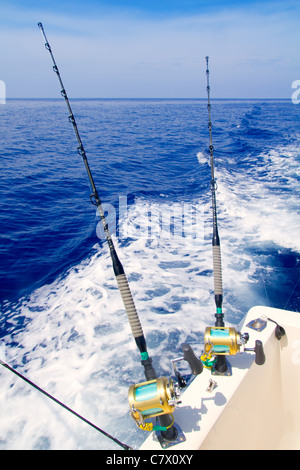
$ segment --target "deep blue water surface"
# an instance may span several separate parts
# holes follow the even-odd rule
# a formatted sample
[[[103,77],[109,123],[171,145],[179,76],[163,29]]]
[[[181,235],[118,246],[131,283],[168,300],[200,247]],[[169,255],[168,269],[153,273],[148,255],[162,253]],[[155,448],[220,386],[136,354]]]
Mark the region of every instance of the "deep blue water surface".
[[[91,191],[83,163],[77,152],[77,141],[68,118],[64,99],[52,100],[8,100],[6,105],[0,105],[1,164],[0,183],[0,298],[1,302],[0,335],[5,344],[6,354],[17,364],[26,364],[26,371],[48,371],[46,361],[52,361],[48,378],[50,387],[56,382],[62,393],[69,388],[51,374],[53,361],[60,357],[63,364],[74,364],[64,356],[86,344],[77,359],[85,356],[84,369],[99,348],[103,351],[97,366],[86,369],[86,383],[82,378],[71,387],[74,397],[80,380],[84,383],[85,393],[105,375],[116,373],[110,379],[119,400],[135,374],[126,379],[127,369],[109,355],[110,345],[124,327],[125,334],[116,340],[122,353],[122,344],[131,344],[126,335],[127,321],[114,297],[116,291],[106,244],[99,236],[99,218],[90,200]],[[99,195],[107,208],[114,208],[109,216],[120,256],[128,273],[140,310],[146,312],[142,320],[146,327],[149,345],[157,354],[178,348],[180,335],[191,330],[192,336],[202,329],[201,321],[207,322],[205,315],[213,315],[214,309],[210,238],[211,230],[209,144],[207,106],[203,100],[75,100],[71,102]],[[299,285],[299,256],[300,244],[299,219],[300,107],[288,101],[212,100],[213,137],[217,185],[217,202],[223,266],[224,306],[228,321],[237,322],[256,303],[300,312]],[[182,207],[191,208],[196,204],[204,220],[196,235],[162,239],[157,227],[160,219],[171,214],[170,232],[175,230],[176,218]],[[58,441],[43,428],[30,435],[21,446],[36,448],[59,448]],[[121,197],[127,201],[127,213],[132,223],[129,237],[120,236],[123,217],[120,207]],[[19,433],[11,434],[9,425],[3,425],[3,448],[10,448],[22,431],[20,422]],[[150,236],[139,236],[142,224],[152,219]],[[99,404],[100,421],[115,431],[120,427],[112,419],[106,423]],[[66,447],[78,449],[85,438],[76,436]],[[134,364],[136,352],[133,343],[131,353]],[[186,209],[183,215],[187,223],[190,212]],[[73,378],[79,367],[75,360]],[[21,423],[30,423],[26,415]],[[167,368],[163,361],[159,367]]]
[[[0,217],[1,226],[0,253],[1,300],[15,301],[42,285],[51,282],[60,274],[86,257],[98,241],[95,229],[95,209],[89,202],[89,186],[81,159],[76,151],[77,143],[72,127],[68,122],[63,100],[13,100],[0,107],[1,156]],[[167,195],[169,201],[178,201],[207,196],[210,174],[209,165],[199,165],[196,155],[208,149],[207,111],[205,101],[157,100],[75,100],[72,105],[98,190],[103,202],[115,204],[117,210],[119,195],[127,195],[130,204],[139,196],[158,201],[161,194]],[[213,102],[213,136],[216,164],[221,181],[223,170],[231,175],[230,188],[234,191],[238,205],[243,206],[244,190],[239,196],[239,175],[249,175],[247,195],[253,193],[252,180],[261,183],[263,191],[253,195],[259,207],[271,203],[276,209],[276,197],[286,201],[283,213],[275,209],[273,219],[264,222],[276,226],[277,218],[298,210],[297,203],[299,151],[299,108],[288,101],[223,101]],[[276,292],[280,286],[287,290],[281,301],[272,298],[276,306],[298,309],[297,292],[292,293],[296,272],[299,235],[296,231],[297,219],[294,226],[286,225],[285,231],[294,230],[295,244],[284,243],[284,232],[281,246],[277,239],[261,244],[259,238],[245,249],[255,256],[262,256],[278,274],[267,281],[268,288]],[[269,152],[277,152],[275,161],[265,158]],[[264,201],[264,190],[269,190],[270,199]]]

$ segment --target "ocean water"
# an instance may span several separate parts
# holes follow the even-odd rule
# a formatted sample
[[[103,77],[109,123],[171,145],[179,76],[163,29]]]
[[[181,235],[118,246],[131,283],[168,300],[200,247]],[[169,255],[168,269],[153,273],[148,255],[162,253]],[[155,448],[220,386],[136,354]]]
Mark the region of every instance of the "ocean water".
[[[68,119],[64,99],[52,100],[9,100],[0,109],[1,160],[0,187],[1,256],[0,277],[0,358],[70,407],[126,444],[137,449],[146,436],[130,418],[127,397],[129,385],[144,381],[143,370],[113,273],[108,249],[95,208],[90,202],[90,188],[81,157],[76,153],[77,142]],[[70,100],[98,191],[105,209],[118,254],[125,269],[157,375],[172,375],[171,360],[181,354],[180,344],[187,340],[200,355],[205,326],[213,325],[215,313],[211,247],[212,227],[207,104],[204,100]],[[236,325],[253,305],[265,305],[299,312],[299,209],[300,107],[289,101],[212,100],[212,113],[218,217],[222,256],[225,322]],[[120,449],[116,444],[55,404],[1,366],[0,374],[0,449]]]

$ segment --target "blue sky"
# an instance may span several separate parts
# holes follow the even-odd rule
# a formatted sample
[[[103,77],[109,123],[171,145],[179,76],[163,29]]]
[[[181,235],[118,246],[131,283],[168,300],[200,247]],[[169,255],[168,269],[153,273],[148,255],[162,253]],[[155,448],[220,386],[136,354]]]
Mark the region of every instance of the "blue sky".
[[[37,22],[42,21],[66,87],[69,97],[107,98],[206,98],[205,56],[210,55],[211,83],[211,98],[290,98],[293,91],[291,87],[293,81],[300,80],[300,2],[295,0],[250,1],[176,0],[108,0],[63,1],[51,0],[0,0],[0,80],[4,80],[8,98],[18,98],[59,97],[59,85],[53,72],[49,53],[45,50]]]

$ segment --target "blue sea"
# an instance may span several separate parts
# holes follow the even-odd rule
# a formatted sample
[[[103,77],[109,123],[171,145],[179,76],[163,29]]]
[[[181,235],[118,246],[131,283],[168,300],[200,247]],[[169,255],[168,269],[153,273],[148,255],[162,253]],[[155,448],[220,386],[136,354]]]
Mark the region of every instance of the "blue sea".
[[[91,190],[82,159],[77,152],[77,142],[63,99],[51,100],[8,100],[0,109],[1,160],[0,211],[1,235],[0,358],[70,407],[121,441],[137,449],[147,435],[138,429],[130,417],[127,396],[129,385],[144,381],[143,370],[113,273],[108,247],[102,233],[100,219],[90,201]],[[102,200],[117,251],[126,272],[151,356],[158,375],[172,375],[171,359],[181,355],[180,344],[187,340],[200,355],[205,327],[213,324],[215,313],[211,246],[212,222],[207,104],[205,100],[70,100],[98,192]],[[253,305],[265,305],[299,312],[299,253],[300,249],[299,220],[300,107],[287,100],[212,100],[212,114],[218,220],[222,257],[225,322],[235,326]],[[2,367],[0,371],[0,449],[120,449],[116,444],[58,406]]]

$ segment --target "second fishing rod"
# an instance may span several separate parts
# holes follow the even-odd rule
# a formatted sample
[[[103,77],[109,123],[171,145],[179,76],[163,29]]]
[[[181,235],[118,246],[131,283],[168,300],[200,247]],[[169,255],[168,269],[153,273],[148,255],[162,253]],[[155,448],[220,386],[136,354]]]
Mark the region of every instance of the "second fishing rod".
[[[212,244],[213,260],[214,282],[214,289],[216,309],[216,327],[224,327],[223,314],[222,309],[223,297],[222,276],[221,253],[220,240],[218,230],[216,196],[216,184],[214,168],[214,149],[212,139],[212,128],[211,111],[210,94],[209,71],[209,66],[208,64],[209,58],[207,55],[206,60],[207,92],[208,102],[207,106],[209,119],[208,122],[210,145],[209,144],[210,156],[211,178],[212,210],[213,214],[213,229]]]
[[[255,351],[255,363],[259,365],[264,364],[265,359],[261,341],[257,340],[254,348],[244,348],[249,339],[248,333],[242,334],[233,327],[225,327],[224,316],[222,308],[223,300],[222,272],[220,239],[218,231],[216,195],[216,183],[214,167],[214,149],[212,139],[212,127],[211,112],[209,70],[209,58],[207,55],[206,60],[207,94],[208,102],[207,106],[208,110],[209,146],[210,156],[211,178],[212,209],[213,221],[212,247],[213,263],[214,287],[214,293],[216,309],[215,320],[215,326],[206,328],[204,336],[204,350],[201,358],[205,367],[210,368],[214,375],[231,375],[231,367],[229,362],[225,357],[245,351]]]

